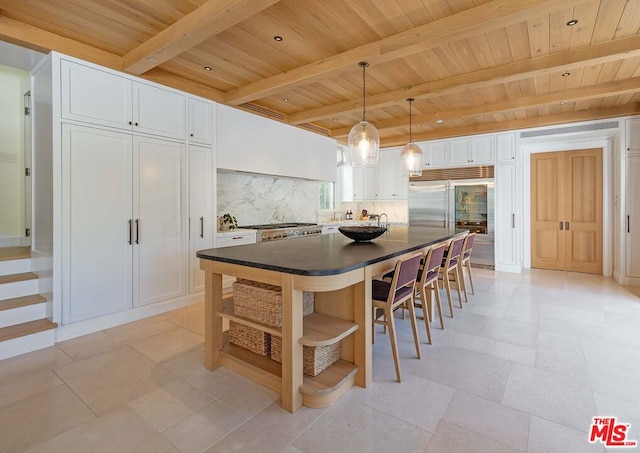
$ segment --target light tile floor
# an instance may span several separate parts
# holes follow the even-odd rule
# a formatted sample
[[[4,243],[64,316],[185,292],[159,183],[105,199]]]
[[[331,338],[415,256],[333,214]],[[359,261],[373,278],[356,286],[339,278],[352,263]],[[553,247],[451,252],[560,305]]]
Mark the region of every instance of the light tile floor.
[[[640,289],[619,287],[612,279],[572,273],[533,270],[517,275],[476,269],[475,278],[476,293],[462,309],[455,308],[455,318],[445,317],[446,331],[433,322],[433,345],[427,345],[424,326],[420,324],[423,359],[416,359],[408,320],[397,320],[403,382],[397,384],[387,335],[377,334],[374,347],[373,382],[369,389],[354,388],[331,407],[323,410],[302,408],[293,415],[281,410],[277,394],[224,368],[210,372],[203,368],[203,308],[201,304],[60,343],[56,346],[0,362],[0,452],[287,452],[559,452],[606,451],[601,444],[588,444],[588,430],[593,416],[616,416],[620,422],[629,423],[630,439],[640,441]]]

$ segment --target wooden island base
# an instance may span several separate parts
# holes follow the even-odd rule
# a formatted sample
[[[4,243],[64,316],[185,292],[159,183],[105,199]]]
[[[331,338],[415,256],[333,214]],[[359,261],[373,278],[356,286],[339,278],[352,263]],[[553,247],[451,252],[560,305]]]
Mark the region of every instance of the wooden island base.
[[[415,251],[454,236],[457,232],[440,229],[415,237],[405,228],[395,237],[385,238],[375,244],[365,244],[359,247],[339,235],[326,235],[336,237],[310,237],[227,248],[205,250],[198,253],[201,268],[205,273],[205,367],[210,370],[225,366],[252,380],[278,392],[284,409],[293,412],[303,405],[314,408],[327,407],[336,401],[354,385],[368,387],[372,380],[372,328],[371,281],[373,277],[392,269],[398,259]],[[230,298],[223,299],[222,275],[280,286],[282,290],[282,328],[271,327],[234,314]],[[281,364],[271,359],[230,343],[223,329],[223,320],[233,321],[282,338]],[[326,346],[341,342],[341,358],[316,376],[303,374],[303,346]],[[315,292],[315,309],[313,314],[303,317],[303,291]],[[305,260],[305,256],[319,256],[322,261]],[[305,266],[315,266],[310,271]]]

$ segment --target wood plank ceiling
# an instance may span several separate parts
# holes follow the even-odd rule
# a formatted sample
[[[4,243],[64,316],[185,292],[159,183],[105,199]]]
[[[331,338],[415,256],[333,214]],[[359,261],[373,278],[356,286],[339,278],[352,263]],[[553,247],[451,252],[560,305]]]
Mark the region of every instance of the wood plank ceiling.
[[[243,108],[346,141],[349,130],[362,116],[362,72],[357,63],[364,60],[370,63],[366,73],[366,118],[380,130],[382,146],[402,145],[408,141],[408,97],[413,97],[414,141],[586,120],[640,113],[640,0],[149,0],[0,0],[0,39],[40,51],[55,50],[221,102]]]

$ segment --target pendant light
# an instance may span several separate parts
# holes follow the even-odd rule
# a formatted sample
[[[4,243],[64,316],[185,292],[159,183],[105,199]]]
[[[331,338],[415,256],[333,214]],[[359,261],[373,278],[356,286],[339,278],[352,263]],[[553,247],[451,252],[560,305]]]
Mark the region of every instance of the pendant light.
[[[365,68],[370,65],[366,62],[360,62],[359,65],[362,69],[363,77],[363,110],[362,121],[352,127],[348,137],[348,144],[350,155],[351,167],[375,167],[378,162],[380,142],[380,138],[377,130],[374,125],[367,123],[365,115],[366,111],[365,96]]]
[[[415,98],[408,98],[409,106],[409,141],[402,149],[400,157],[404,166],[408,171],[410,177],[422,175],[422,163],[423,153],[421,148],[412,141],[412,103]]]

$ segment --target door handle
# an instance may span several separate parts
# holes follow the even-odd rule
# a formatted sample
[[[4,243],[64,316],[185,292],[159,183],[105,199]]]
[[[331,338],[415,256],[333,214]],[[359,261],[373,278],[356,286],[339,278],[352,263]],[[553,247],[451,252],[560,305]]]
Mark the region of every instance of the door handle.
[[[202,217],[200,217],[200,230],[201,228],[200,237],[203,238],[204,236],[204,218]]]
[[[562,221],[560,221],[559,224],[559,229],[562,230],[563,230],[563,225],[564,225]]]
[[[515,213],[512,213],[512,228],[515,229]]]
[[[627,233],[630,233],[630,215],[627,215]]]
[[[129,245],[132,245],[132,223],[133,223],[132,219],[130,219],[128,220],[129,230],[129,242],[128,240]]]
[[[570,225],[569,222],[565,222],[565,230],[569,231],[568,230],[570,229],[569,226]]]
[[[138,244],[139,244],[139,223],[140,223],[139,219],[137,219],[135,220],[136,234],[136,238],[135,243]]]

